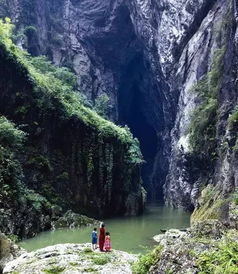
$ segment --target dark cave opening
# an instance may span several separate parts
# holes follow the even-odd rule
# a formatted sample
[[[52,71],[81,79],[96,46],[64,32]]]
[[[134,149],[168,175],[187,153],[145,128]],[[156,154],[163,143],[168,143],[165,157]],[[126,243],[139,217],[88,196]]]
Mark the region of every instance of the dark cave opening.
[[[165,126],[165,121],[164,117],[165,113],[163,103],[166,100],[163,96],[164,90],[163,81],[158,81],[157,77],[161,74],[158,67],[156,73],[151,65],[148,55],[145,51],[144,43],[138,38],[131,20],[130,12],[125,4],[117,8],[117,15],[114,21],[110,32],[97,33],[87,38],[87,48],[95,52],[93,55],[94,62],[100,64],[102,59],[106,70],[113,72],[115,82],[113,86],[117,92],[117,100],[115,110],[115,115],[111,118],[121,125],[127,125],[131,130],[134,136],[138,138],[143,156],[146,162],[142,168],[142,174],[143,184],[147,192],[147,196],[149,201],[163,200],[163,186],[167,171],[166,161],[164,154],[164,142],[162,134]],[[93,54],[90,51],[89,55]]]
[[[119,122],[124,125],[127,125],[131,130],[134,136],[139,140],[141,149],[144,159],[146,162],[142,168],[142,177],[147,194],[148,201],[163,200],[163,192],[161,184],[155,181],[153,177],[155,157],[159,149],[158,136],[152,120],[150,118],[152,108],[151,101],[147,100],[146,96],[148,96],[147,91],[152,86],[147,86],[144,80],[149,78],[147,69],[145,68],[143,54],[139,53],[123,68],[123,73],[121,77],[118,100],[119,112]]]

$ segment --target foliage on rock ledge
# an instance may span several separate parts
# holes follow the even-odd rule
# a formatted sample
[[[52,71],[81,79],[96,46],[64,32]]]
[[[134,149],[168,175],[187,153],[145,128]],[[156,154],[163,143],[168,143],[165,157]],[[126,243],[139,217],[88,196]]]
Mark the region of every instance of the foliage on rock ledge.
[[[37,102],[44,108],[52,106],[48,105],[53,98],[57,98],[62,109],[62,115],[66,118],[76,116],[86,124],[100,131],[100,135],[107,137],[114,137],[119,139],[123,144],[127,144],[129,149],[128,160],[136,164],[143,162],[138,140],[134,139],[129,129],[117,126],[113,123],[100,117],[96,112],[84,106],[81,102],[79,93],[75,92],[74,90],[76,86],[76,76],[66,68],[59,68],[54,65],[43,56],[37,57],[32,57],[26,52],[14,45],[11,38],[14,26],[8,17],[4,20],[6,21],[0,20],[0,40],[6,47],[9,52],[16,58],[18,63],[29,72],[29,76],[34,83],[36,93],[40,93],[39,95],[44,96]]]

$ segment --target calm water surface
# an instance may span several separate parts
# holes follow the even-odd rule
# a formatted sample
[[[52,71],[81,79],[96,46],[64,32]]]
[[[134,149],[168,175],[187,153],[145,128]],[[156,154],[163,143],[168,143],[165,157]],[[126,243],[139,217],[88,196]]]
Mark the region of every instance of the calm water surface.
[[[155,205],[149,205],[143,215],[134,217],[123,217],[105,220],[106,230],[110,232],[111,236],[112,246],[113,248],[133,253],[143,253],[153,248],[156,243],[153,240],[153,236],[160,233],[160,229],[181,228],[185,228],[189,226],[190,214],[183,211],[170,208],[165,206]],[[87,228],[75,229],[63,229],[54,231],[44,232],[33,238],[21,242],[20,245],[27,250],[31,251],[51,245],[62,243],[83,243],[91,241],[91,235],[92,227],[85,227]]]

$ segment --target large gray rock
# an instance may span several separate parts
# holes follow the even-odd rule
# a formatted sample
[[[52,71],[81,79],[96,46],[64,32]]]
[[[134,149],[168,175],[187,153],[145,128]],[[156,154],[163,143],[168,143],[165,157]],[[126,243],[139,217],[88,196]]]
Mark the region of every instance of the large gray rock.
[[[83,226],[98,225],[99,225],[100,222],[94,219],[87,217],[87,216],[75,213],[73,211],[69,210],[61,217],[60,217],[56,220],[51,222],[52,229],[66,228],[79,228]]]
[[[163,246],[158,262],[151,266],[148,273],[157,274],[164,274],[168,273],[191,274],[200,273],[198,262],[198,256],[219,250],[220,246],[224,246],[228,242],[238,242],[238,235],[237,230],[235,230],[230,226],[229,229],[220,222],[216,220],[208,220],[192,226],[186,232],[175,229],[168,230],[165,234],[154,236],[154,240],[161,246]]]
[[[3,271],[4,274],[17,273],[33,274],[40,273],[63,273],[67,274],[76,273],[82,273],[93,272],[107,274],[113,273],[118,274],[127,274],[132,273],[131,269],[131,265],[137,260],[137,256],[120,251],[113,250],[112,252],[105,253],[107,252],[91,251],[91,244],[61,244],[52,246],[38,250],[34,252],[24,254],[7,264]]]

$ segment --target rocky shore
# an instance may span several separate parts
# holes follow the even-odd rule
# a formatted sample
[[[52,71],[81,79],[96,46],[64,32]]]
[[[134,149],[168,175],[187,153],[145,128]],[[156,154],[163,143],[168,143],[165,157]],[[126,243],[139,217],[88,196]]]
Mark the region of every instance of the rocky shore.
[[[161,234],[157,235],[152,238],[159,244],[154,250],[147,254],[141,256],[115,250],[107,253],[102,253],[97,250],[92,252],[91,244],[60,244],[44,248],[28,253],[14,245],[3,235],[1,242],[1,265],[3,270],[2,274],[19,273],[31,274],[38,273],[84,273],[123,274],[129,273],[144,274],[148,273],[155,274],[200,274],[205,273],[234,274],[238,274],[238,213],[238,205],[232,202],[230,205],[229,217],[226,221],[215,219],[193,221],[191,227],[182,230],[176,229],[170,229]]]
[[[185,230],[171,229],[162,234],[154,236],[154,239],[159,245],[151,252],[141,257],[139,261],[134,267],[134,272],[138,274],[143,274],[147,273],[156,274],[202,274],[206,273],[229,274],[238,274],[238,219],[238,205],[231,203],[229,217],[226,221],[216,219],[202,220],[194,222],[191,227]]]

